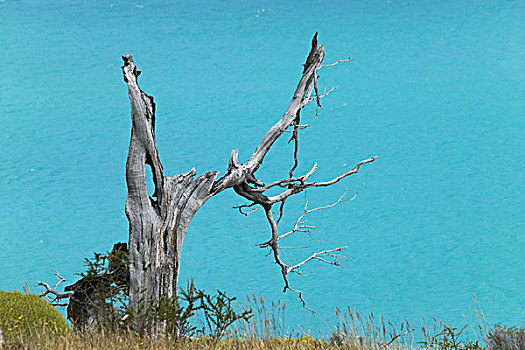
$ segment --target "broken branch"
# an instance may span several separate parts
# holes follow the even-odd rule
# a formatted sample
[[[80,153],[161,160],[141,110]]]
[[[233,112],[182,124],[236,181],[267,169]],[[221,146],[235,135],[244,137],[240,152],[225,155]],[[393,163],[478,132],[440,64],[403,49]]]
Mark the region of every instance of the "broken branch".
[[[67,306],[69,303],[57,303],[57,301],[62,299],[69,298],[73,295],[73,292],[69,292],[63,293],[56,291],[59,285],[66,280],[57,273],[54,274],[59,280],[53,289],[47,283],[43,282],[39,282],[38,285],[43,287],[46,289],[39,296],[43,298],[45,297],[52,305],[57,306]],[[48,293],[54,295],[54,298],[51,300],[47,297]]]

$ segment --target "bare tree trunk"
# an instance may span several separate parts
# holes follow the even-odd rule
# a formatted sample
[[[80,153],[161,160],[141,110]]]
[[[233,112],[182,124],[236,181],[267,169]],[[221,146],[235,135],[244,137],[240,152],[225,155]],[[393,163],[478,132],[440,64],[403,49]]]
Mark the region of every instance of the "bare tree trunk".
[[[280,217],[287,198],[308,188],[329,186],[356,172],[362,164],[374,161],[375,156],[361,162],[353,169],[327,182],[307,182],[309,176],[316,170],[317,166],[303,176],[293,177],[293,171],[297,167],[298,131],[306,126],[300,124],[300,110],[308,103],[315,100],[320,108],[320,98],[326,95],[319,95],[317,91],[317,73],[324,58],[324,47],[317,44],[317,33],[312,40],[312,47],[305,64],[302,75],[290,104],[282,117],[265,135],[248,161],[243,164],[239,163],[237,150],[232,151],[226,174],[218,180],[216,171],[209,171],[196,178],[195,170],[170,177],[164,175],[155,140],[155,105],[152,97],[144,93],[139,87],[137,81],[139,74],[131,56],[124,56],[123,76],[128,87],[131,106],[132,127],[129,151],[126,167],[126,177],[128,192],[126,211],[130,227],[129,245],[130,267],[130,306],[135,309],[162,296],[176,296],[182,245],[190,223],[197,210],[211,197],[228,188],[234,188],[236,193],[252,202],[239,208],[259,205],[264,209],[271,229],[271,239],[261,244],[261,248],[272,248],[275,261],[279,266],[285,283],[284,290],[289,289],[298,293],[304,305],[301,293],[289,286],[287,275],[292,272],[299,273],[298,268],[308,261],[315,260],[326,262],[335,256],[333,252],[343,250],[338,248],[316,253],[302,263],[287,266],[279,259],[278,241],[289,234],[278,236],[278,220],[274,221],[271,210],[273,204],[280,203]],[[266,186],[254,176],[265,156],[277,139],[291,126],[295,145],[294,158],[295,164],[286,179],[275,181]],[[150,198],[146,186],[146,164],[151,167],[155,188],[154,193]],[[279,194],[268,198],[263,192],[276,186],[286,189]],[[291,233],[302,230],[299,222]],[[329,263],[337,266],[337,261]]]
[[[195,213],[210,197],[211,190],[218,172],[208,172],[196,178],[195,170],[170,177],[164,176],[155,141],[155,105],[152,97],[141,91],[137,83],[138,72],[131,56],[124,56],[125,65],[123,67],[124,79],[128,85],[132,116],[132,126],[131,139],[126,167],[126,176],[128,191],[126,206],[126,214],[130,223],[129,254],[131,262],[130,269],[130,305],[135,308],[139,307],[139,300],[146,302],[160,299],[161,296],[172,296],[176,294],[182,245],[190,222]],[[146,186],[146,165],[151,166],[155,188],[153,196],[149,197]]]

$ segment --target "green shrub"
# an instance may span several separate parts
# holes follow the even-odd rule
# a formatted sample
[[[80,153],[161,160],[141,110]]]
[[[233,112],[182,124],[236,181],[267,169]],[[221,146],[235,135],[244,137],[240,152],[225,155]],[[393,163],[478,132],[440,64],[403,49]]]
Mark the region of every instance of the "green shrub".
[[[22,341],[30,338],[34,339],[40,336],[54,336],[68,332],[70,329],[64,317],[52,306],[35,294],[24,294],[18,291],[0,291],[0,327],[4,342],[6,343]]]
[[[237,321],[247,322],[253,315],[250,307],[243,308],[242,306],[234,304],[236,297],[228,297],[224,292],[217,290],[217,294],[209,294],[195,287],[193,280],[189,280],[186,289],[180,287],[178,294],[172,297],[162,297],[158,300],[152,300],[141,310],[124,309],[125,313],[115,318],[126,321],[117,328],[110,324],[103,325],[107,329],[113,331],[119,329],[123,330],[130,329],[134,330],[142,337],[158,324],[163,333],[173,339],[181,340],[196,337],[203,337],[216,340],[225,337],[229,328]]]

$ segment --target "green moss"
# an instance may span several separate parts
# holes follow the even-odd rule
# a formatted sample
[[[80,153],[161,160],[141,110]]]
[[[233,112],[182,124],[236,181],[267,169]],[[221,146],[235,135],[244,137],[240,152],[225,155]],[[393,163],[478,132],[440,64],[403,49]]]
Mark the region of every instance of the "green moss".
[[[0,291],[0,328],[2,331],[2,335],[6,343],[31,338],[33,339],[48,336],[56,336],[70,331],[70,328],[61,313],[38,296],[34,294],[26,294],[16,291]]]

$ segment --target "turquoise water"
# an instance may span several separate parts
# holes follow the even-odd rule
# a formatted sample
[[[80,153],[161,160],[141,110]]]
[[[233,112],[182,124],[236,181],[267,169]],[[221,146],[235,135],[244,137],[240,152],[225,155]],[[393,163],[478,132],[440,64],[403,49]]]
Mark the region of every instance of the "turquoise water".
[[[312,206],[334,203],[345,190],[352,194],[363,184],[356,200],[311,216],[309,223],[317,226],[314,239],[299,237],[289,244],[312,245],[308,250],[286,250],[285,260],[295,263],[316,249],[347,245],[350,257],[341,268],[312,264],[291,282],[302,291],[315,316],[300,307],[295,294],[283,294],[278,268],[255,244],[264,241],[269,232],[262,215],[241,216],[231,206],[243,203],[231,190],[209,201],[196,215],[184,245],[181,283],[193,276],[199,286],[211,290],[220,288],[240,297],[250,293],[287,302],[286,324],[327,331],[335,318],[334,307],[349,306],[394,320],[438,317],[459,324],[477,296],[489,322],[525,325],[525,257],[523,179],[525,88],[525,3],[521,1],[288,1],[200,1],[5,1],[0,2],[0,242],[0,289],[21,288],[25,281],[34,289],[39,280],[52,281],[55,269],[72,282],[82,269],[83,258],[127,239],[127,221],[123,213],[126,194],[124,173],[130,129],[129,103],[120,68],[122,54],[132,54],[141,71],[140,84],[157,101],[157,142],[167,175],[190,170],[225,170],[231,149],[239,148],[241,161],[249,156],[264,133],[284,112],[299,76],[315,30],[326,47],[326,63],[351,56],[355,61],[321,71],[320,88],[337,87],[337,92],[324,99],[325,108],[316,121],[312,109],[302,117],[312,126],[302,133],[300,172],[308,170],[315,161],[320,165],[315,180],[329,179],[374,154],[379,160],[333,188],[308,192]],[[291,163],[291,148],[283,139],[269,155],[258,175],[267,182],[286,175]],[[289,204],[283,230],[290,226],[301,211],[305,199],[301,195]]]

